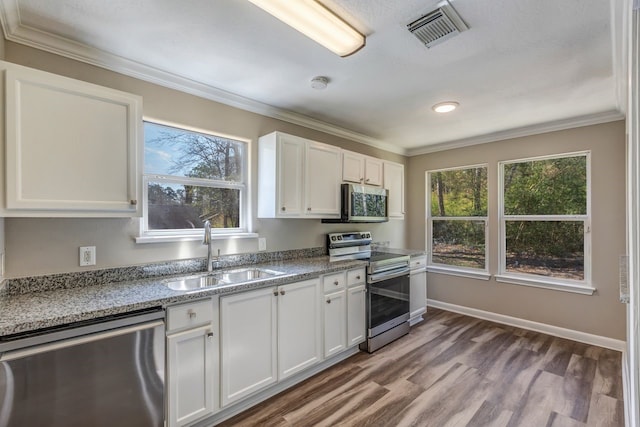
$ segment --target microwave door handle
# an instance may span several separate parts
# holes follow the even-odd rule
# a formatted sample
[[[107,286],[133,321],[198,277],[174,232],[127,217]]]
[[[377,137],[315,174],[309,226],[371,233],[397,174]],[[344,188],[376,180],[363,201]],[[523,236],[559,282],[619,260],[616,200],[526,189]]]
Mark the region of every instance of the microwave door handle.
[[[370,275],[368,279],[368,283],[375,283],[390,279],[391,279],[408,275],[410,271],[409,267],[400,270],[396,270],[392,272],[387,272],[376,274]]]

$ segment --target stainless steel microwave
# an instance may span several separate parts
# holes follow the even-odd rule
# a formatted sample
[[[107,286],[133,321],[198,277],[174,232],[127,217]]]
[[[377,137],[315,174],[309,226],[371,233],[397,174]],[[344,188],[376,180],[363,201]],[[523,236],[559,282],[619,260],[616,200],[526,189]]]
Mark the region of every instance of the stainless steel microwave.
[[[358,222],[365,223],[384,222],[388,221],[388,190],[378,187],[363,185],[346,183],[341,185],[341,219],[323,219],[322,222],[333,223],[341,222],[346,223],[353,223]]]

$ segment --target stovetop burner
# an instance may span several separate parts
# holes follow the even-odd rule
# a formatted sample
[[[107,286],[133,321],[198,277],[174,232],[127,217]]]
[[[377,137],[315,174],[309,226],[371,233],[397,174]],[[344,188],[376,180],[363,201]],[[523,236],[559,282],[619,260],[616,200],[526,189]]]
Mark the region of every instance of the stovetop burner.
[[[401,257],[405,257],[403,255],[394,253],[378,251],[372,251],[370,255],[369,260],[371,262],[381,261],[385,260],[394,259]]]

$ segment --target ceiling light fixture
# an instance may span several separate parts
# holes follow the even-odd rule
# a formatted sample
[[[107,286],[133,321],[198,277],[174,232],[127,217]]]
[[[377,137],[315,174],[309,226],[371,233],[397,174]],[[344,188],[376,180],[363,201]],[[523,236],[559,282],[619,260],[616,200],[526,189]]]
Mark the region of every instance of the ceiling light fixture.
[[[432,107],[433,110],[438,113],[447,113],[452,111],[456,109],[459,105],[459,103],[454,101],[448,101],[446,102],[438,103]]]
[[[249,1],[307,36],[343,58],[354,53],[365,45],[365,37],[324,6],[314,0],[249,0]]]

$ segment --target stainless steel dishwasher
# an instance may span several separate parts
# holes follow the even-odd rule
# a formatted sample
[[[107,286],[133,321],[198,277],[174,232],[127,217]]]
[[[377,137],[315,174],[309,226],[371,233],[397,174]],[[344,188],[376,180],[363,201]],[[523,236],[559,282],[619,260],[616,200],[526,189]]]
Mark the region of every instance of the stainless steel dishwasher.
[[[78,323],[37,333],[3,338],[0,341],[0,427],[107,426],[162,426],[164,422],[164,398],[165,340],[164,311],[158,309],[129,315],[106,318],[99,321]]]

